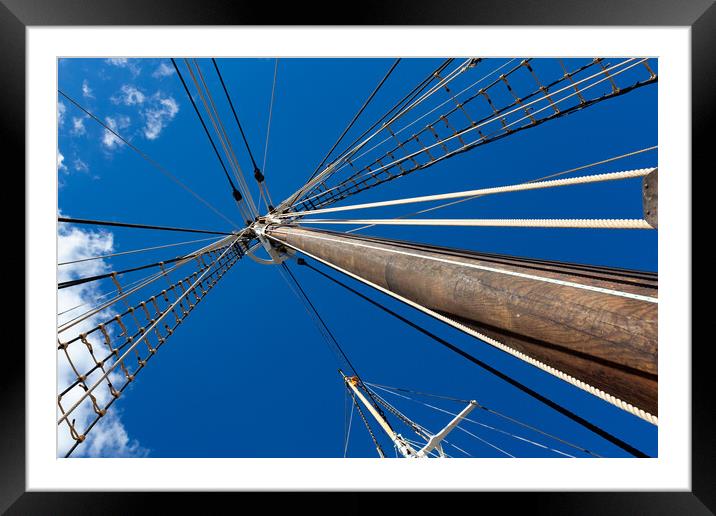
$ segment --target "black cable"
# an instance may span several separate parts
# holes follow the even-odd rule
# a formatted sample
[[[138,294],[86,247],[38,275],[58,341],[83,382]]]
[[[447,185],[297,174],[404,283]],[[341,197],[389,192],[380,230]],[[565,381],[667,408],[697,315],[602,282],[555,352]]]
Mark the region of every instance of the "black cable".
[[[645,458],[650,457],[643,452],[585,419],[507,375],[429,331],[370,298],[337,279],[312,266],[301,258],[298,263],[307,267],[365,300],[451,350],[479,366],[537,400],[541,402],[620,448],[636,457]]]
[[[99,275],[71,280],[59,283],[57,288],[61,289],[99,280],[111,277],[116,274],[117,275],[133,272],[176,262],[185,259],[189,259],[199,255],[197,254],[190,254],[192,255],[182,256],[176,258],[132,268]]]
[[[164,167],[130,142],[114,130],[97,116],[64,92],[58,89],[58,93],[65,97],[69,101],[89,117],[102,126],[105,130],[113,135],[155,168],[161,173],[190,194],[215,213],[235,227],[238,227],[229,219],[208,202],[197,194]]]
[[[206,252],[195,253],[178,257],[171,259],[144,265],[119,271],[115,271],[98,275],[62,282],[58,284],[58,289],[61,289],[90,282],[108,278],[114,276],[146,269],[154,267],[159,267],[165,264],[169,264],[177,262],[181,260],[190,259],[205,254],[209,251],[204,251]],[[235,255],[243,256],[243,252],[239,249],[234,251]],[[227,246],[214,248],[213,250],[220,251],[224,250]]]
[[[357,371],[350,361],[333,334],[330,330],[312,302],[296,278],[285,263],[280,264],[284,269],[288,273],[302,295],[308,303],[308,304],[335,345],[340,354],[353,373],[357,376],[359,376]]]
[[[317,167],[309,179],[310,182],[317,174],[326,161],[354,124],[389,77],[401,60],[399,57],[392,65],[388,71],[367,99],[348,125],[335,143]]]
[[[452,58],[448,58],[438,67],[409,92],[379,119],[375,122],[351,143],[348,147],[349,150],[353,148],[357,143],[382,122],[392,113],[399,109],[401,106],[409,104],[412,100],[424,90],[433,78],[448,66],[454,59]],[[293,204],[300,195],[290,199],[290,204]],[[309,179],[309,181],[315,177],[316,173],[315,171]],[[345,151],[340,155],[342,156],[349,151]],[[383,125],[389,125],[387,123]]]
[[[454,60],[454,58],[448,58],[408,93],[389,110],[379,119],[352,142],[348,147],[348,150],[352,148],[371,131],[387,118],[392,113],[399,109],[403,105],[408,104],[423,91],[428,84]]]
[[[200,113],[183,77],[173,57],[171,61],[188,97],[201,124],[221,165],[227,180],[232,190],[232,195],[237,202],[240,202],[242,198],[240,193],[235,186],[229,174],[206,125]]]
[[[280,264],[288,273],[300,292],[323,327],[332,340],[343,359],[355,376],[357,377],[361,384],[363,383],[360,375],[356,369],[350,361],[335,337],[332,333],[314,305],[296,278],[285,263]],[[370,391],[366,391],[366,392],[373,402],[374,407],[385,420],[389,427],[391,426],[382,410],[374,397]]]
[[[454,59],[452,58],[448,58],[437,68],[432,72],[400,100],[379,119],[375,122],[351,143],[348,147],[348,149],[352,149],[359,141],[388,117],[392,113],[397,110],[402,106],[411,102],[415,97],[421,93],[434,77],[447,67]],[[289,204],[293,204],[300,195],[291,198]],[[309,179],[310,182],[315,176],[315,171]],[[348,151],[345,151],[340,155],[342,156]]]
[[[58,217],[58,222],[81,224],[86,224],[104,226],[126,227],[130,228],[147,229],[183,232],[208,234],[225,235],[229,236],[234,233],[214,231],[183,228],[138,224],[124,223],[108,221],[104,221],[85,219],[77,219],[66,217]]]
[[[234,106],[216,61],[213,57],[212,62],[219,78],[223,89],[230,106],[239,130],[251,160],[254,167],[254,176],[259,183],[263,181],[263,176],[255,160],[246,137]]]

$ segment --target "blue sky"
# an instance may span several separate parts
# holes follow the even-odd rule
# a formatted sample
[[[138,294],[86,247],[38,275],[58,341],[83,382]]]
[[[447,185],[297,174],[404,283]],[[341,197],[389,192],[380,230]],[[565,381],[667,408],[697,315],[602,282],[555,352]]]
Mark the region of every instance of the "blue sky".
[[[129,447],[150,457],[343,457],[346,413],[345,396],[336,359],[276,269],[246,260],[240,261],[195,311],[115,407]],[[365,381],[471,399],[607,456],[625,456],[624,452],[305,268],[290,266]],[[657,144],[657,85],[651,85],[577,113],[503,139],[353,198],[362,202],[516,183]],[[58,62],[59,87],[120,132],[227,216],[241,222],[222,171],[168,59],[63,59]],[[149,224],[229,230],[227,223],[174,184],[63,99],[59,97],[58,174],[60,211],[66,216]],[[302,185],[392,63],[391,59],[280,59],[265,175],[274,201],[282,200]],[[498,253],[657,271],[657,231],[558,229],[376,227],[365,233]],[[639,180],[603,184],[487,197],[435,212],[442,218],[641,218]],[[652,455],[657,453],[657,428],[375,292],[345,279],[355,287]],[[219,64],[257,161],[263,156],[275,60],[271,59],[219,59]],[[349,142],[441,62],[434,59],[404,59],[345,140]],[[111,246],[115,252],[199,238],[191,235],[113,228]],[[201,59],[201,65],[250,185],[254,186],[250,163],[209,60]],[[490,443],[517,456],[558,456],[475,424],[466,428]],[[413,402],[386,394],[385,398],[428,429],[437,430],[451,418]],[[122,269],[190,252],[191,246],[107,259],[106,268]],[[356,414],[348,447],[349,457],[375,457],[375,450]],[[590,169],[591,174],[657,165],[654,151]],[[505,454],[467,435],[455,433],[450,440],[474,456],[499,457]],[[555,444],[484,413],[477,420],[550,445]],[[410,206],[373,211],[376,218],[414,211]],[[487,72],[506,60],[497,59],[478,64]],[[431,401],[442,408],[456,412],[460,405]],[[112,284],[102,282],[97,289],[105,292]]]

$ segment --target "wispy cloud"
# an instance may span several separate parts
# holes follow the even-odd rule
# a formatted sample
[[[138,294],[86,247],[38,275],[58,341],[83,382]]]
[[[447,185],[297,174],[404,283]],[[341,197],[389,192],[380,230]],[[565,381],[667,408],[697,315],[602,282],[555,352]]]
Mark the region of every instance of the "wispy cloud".
[[[119,92],[110,99],[115,105],[134,106],[139,108],[138,112],[144,123],[142,130],[144,137],[150,140],[157,139],[165,127],[172,121],[179,111],[179,105],[173,97],[164,95],[160,90],[149,96],[136,86],[126,84],[121,87]],[[107,148],[114,148],[118,139],[106,130],[102,141]],[[108,125],[114,130],[121,129],[122,122],[120,118],[110,118],[106,119]],[[129,126],[128,117],[125,121],[125,127]]]
[[[135,105],[144,103],[146,97],[144,93],[135,86],[125,84],[120,88],[121,93],[110,98],[110,100],[115,104],[123,104],[127,106]]]
[[[170,66],[164,62],[159,64],[159,65],[152,74],[152,77],[157,78],[163,78],[174,74],[175,72],[174,68]]]
[[[58,100],[57,109],[57,114],[58,126],[62,125],[64,121],[66,110],[66,106],[63,102],[59,101]]]
[[[76,449],[72,456],[106,457],[111,456],[147,456],[147,450],[141,447],[137,441],[130,439],[117,411],[115,407],[94,426],[83,444]],[[85,231],[81,229],[62,225],[58,234],[58,262],[75,260],[112,252],[114,248],[113,234],[109,232]],[[101,293],[94,282],[65,289],[58,290],[58,310],[62,312],[84,303],[92,303]],[[65,281],[82,276],[99,274],[108,270],[110,266],[103,260],[94,260],[58,267],[58,281]],[[74,367],[79,371],[88,371],[95,363],[87,347],[70,345],[66,349],[71,356]],[[63,390],[75,380],[76,375],[63,352],[58,352],[58,391]],[[79,432],[83,432],[96,416],[91,404],[83,402],[71,413]],[[105,312],[100,316],[93,316],[75,326],[70,332],[74,334],[85,332],[115,314]],[[58,453],[61,457],[74,443],[67,425],[58,426]],[[77,401],[84,391],[78,384],[63,395],[63,406],[67,408]],[[98,404],[103,407],[111,397],[108,387],[104,385],[93,392]],[[93,335],[87,337],[94,349],[102,349],[102,344]],[[86,379],[86,383],[91,384],[96,380],[96,373]],[[68,312],[64,317],[64,321],[74,316],[77,312]],[[110,380],[117,380],[115,373],[110,373]],[[67,335],[60,334],[62,339]]]
[[[89,172],[89,168],[88,164],[79,158],[76,158],[73,162],[73,167],[75,171],[84,172]]]
[[[83,97],[88,98],[94,98],[93,92],[89,85],[87,79],[83,80],[82,87],[81,86]]]
[[[141,71],[141,69],[135,61],[127,58],[109,58],[105,60],[106,63],[120,68],[124,68],[129,70],[135,77],[139,75]]]
[[[84,125],[84,121],[86,117],[72,117],[72,128],[70,132],[74,136],[81,136],[86,134],[86,129]]]
[[[115,117],[105,117],[105,122],[109,128],[116,132],[129,127],[131,121],[130,117],[122,115]],[[120,139],[111,132],[105,129],[103,133],[101,142],[104,147],[109,150],[115,149],[121,141]]]
[[[144,134],[147,139],[152,140],[158,138],[161,132],[174,118],[179,111],[178,103],[170,96],[166,97],[162,97],[162,93],[158,92],[152,96],[151,107],[142,112],[145,121]]]

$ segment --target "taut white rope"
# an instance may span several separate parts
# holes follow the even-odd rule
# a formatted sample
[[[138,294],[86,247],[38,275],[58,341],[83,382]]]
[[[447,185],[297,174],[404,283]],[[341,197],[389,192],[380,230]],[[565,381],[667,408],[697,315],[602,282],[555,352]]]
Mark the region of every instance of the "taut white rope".
[[[312,219],[308,218],[301,221],[308,224],[369,225],[399,225],[422,226],[460,226],[483,227],[522,227],[545,228],[581,228],[604,229],[654,229],[646,220],[640,219]]]
[[[657,168],[651,167],[617,172],[597,174],[571,178],[518,184],[454,192],[375,202],[298,212],[291,212],[279,215],[280,218],[292,217],[381,207],[427,202],[468,197],[478,195],[482,196],[520,191],[541,189],[628,179],[646,176]]]
[[[657,149],[659,146],[653,146],[595,162],[554,173],[527,181],[524,183],[531,183],[546,180],[551,178],[565,175],[574,172],[632,156]],[[415,216],[476,199],[482,196],[476,195],[445,203],[440,204],[435,206],[407,214],[401,215],[395,218],[410,218]],[[373,227],[371,224],[348,230],[346,233],[352,233]]]

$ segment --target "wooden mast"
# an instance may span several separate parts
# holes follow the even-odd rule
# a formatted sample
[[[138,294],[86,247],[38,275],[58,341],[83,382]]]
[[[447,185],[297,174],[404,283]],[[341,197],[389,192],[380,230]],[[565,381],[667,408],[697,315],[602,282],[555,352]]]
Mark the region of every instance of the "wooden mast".
[[[658,413],[657,339],[658,283],[655,274],[609,268],[487,254],[330,232],[284,225],[266,227],[266,233],[277,244],[282,242],[293,248],[346,271],[461,324],[510,348],[653,415]]]

